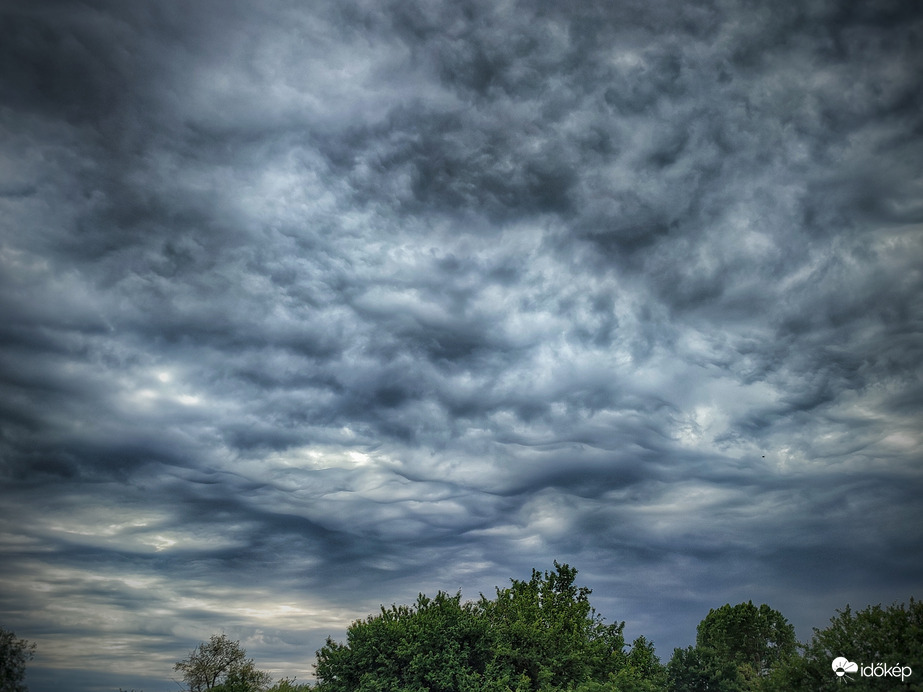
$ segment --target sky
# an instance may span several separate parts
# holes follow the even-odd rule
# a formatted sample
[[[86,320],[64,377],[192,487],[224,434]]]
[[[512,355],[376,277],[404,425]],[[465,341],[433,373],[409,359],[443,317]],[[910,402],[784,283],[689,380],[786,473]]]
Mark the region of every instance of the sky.
[[[662,660],[695,641],[695,627],[711,608],[751,600],[781,610],[803,641],[848,603],[857,608],[923,596],[923,7],[912,1],[778,3],[740,0],[554,2],[494,0],[141,1],[49,0],[0,6],[0,625],[38,644],[27,678],[31,691],[178,690],[172,665],[214,632],[238,639],[263,670],[310,680],[315,650],[379,607],[443,590],[472,599],[562,561],[574,566],[599,615],[653,641]]]

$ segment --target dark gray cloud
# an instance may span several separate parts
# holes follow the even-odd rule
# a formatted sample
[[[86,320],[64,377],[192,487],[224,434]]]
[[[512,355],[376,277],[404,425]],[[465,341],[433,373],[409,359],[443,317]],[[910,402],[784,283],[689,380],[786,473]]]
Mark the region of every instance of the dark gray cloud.
[[[839,607],[906,599],[921,580],[920,460],[923,265],[921,13],[909,2],[849,8],[818,2],[789,7],[747,2],[549,4],[537,2],[248,4],[199,2],[186,6],[89,2],[0,9],[0,326],[1,622],[39,643],[32,689],[169,688],[172,663],[213,632],[226,631],[276,674],[309,675],[315,648],[381,603],[411,601],[419,591],[462,589],[471,598],[559,559],[577,566],[602,615],[654,640],[662,657],[693,640],[696,623],[714,606],[751,599],[779,607],[806,637]]]

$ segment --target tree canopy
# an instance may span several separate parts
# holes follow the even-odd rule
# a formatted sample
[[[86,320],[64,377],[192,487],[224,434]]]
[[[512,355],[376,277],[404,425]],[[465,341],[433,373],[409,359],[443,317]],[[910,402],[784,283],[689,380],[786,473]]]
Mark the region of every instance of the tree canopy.
[[[718,690],[722,692],[742,692],[761,689],[764,680],[775,669],[795,654],[797,644],[793,627],[781,613],[764,604],[757,607],[751,601],[733,606],[729,604],[711,610],[698,626],[695,646],[676,650],[668,668],[674,692],[696,692],[707,690]]]
[[[852,690],[923,690],[923,605],[911,597],[909,605],[871,606],[855,612],[847,605],[824,630],[815,629],[811,642],[798,644],[793,627],[779,611],[749,602],[712,608],[698,625],[694,646],[675,649],[666,667],[657,656],[652,642],[640,635],[629,646],[624,639],[624,622],[606,623],[590,604],[591,589],[576,584],[577,569],[555,561],[553,571],[533,570],[529,580],[510,579],[510,585],[475,601],[462,601],[461,594],[440,591],[432,598],[421,593],[412,605],[393,605],[348,626],[344,643],[328,638],[315,659],[316,685],[296,684],[295,678],[282,678],[271,687],[271,675],[257,669],[240,644],[221,633],[200,644],[174,668],[182,673],[187,692],[415,692],[808,692],[843,689],[844,672]],[[0,628],[0,692],[24,692],[23,670],[35,647]],[[873,664],[891,672],[876,676],[867,672]],[[893,670],[907,671],[898,678]],[[845,662],[837,672],[837,660]]]
[[[659,663],[653,655],[653,647],[644,640],[630,653],[625,651],[623,623],[606,625],[589,604],[590,588],[575,586],[576,569],[554,562],[555,570],[541,573],[534,569],[529,581],[512,579],[509,588],[497,589],[495,598],[463,603],[459,592],[453,596],[440,591],[433,600],[421,594],[414,606],[393,606],[350,626],[345,644],[329,639],[317,655],[318,688],[324,692],[370,692],[384,690],[396,692],[504,692],[511,689],[516,692],[570,690],[584,683],[608,684],[624,669],[630,669],[633,652],[638,666],[632,672],[639,679],[659,672]]]
[[[36,645],[24,639],[19,638],[12,632],[0,627],[0,692],[26,692],[27,688],[24,681],[26,664],[33,657]]]
[[[855,611],[848,605],[834,616],[825,629],[814,628],[812,640],[802,647],[802,654],[791,658],[772,675],[770,689],[789,692],[810,692],[843,689],[843,679],[832,674],[831,662],[840,656],[864,665],[885,664],[896,666],[910,665],[914,673],[906,680],[900,681],[891,676],[874,677],[852,674],[848,680],[850,690],[895,690],[923,691],[923,603],[910,598],[909,604],[894,604],[883,608],[880,604]]]
[[[489,633],[475,606],[460,601],[460,593],[453,596],[440,591],[432,600],[421,594],[414,605],[382,608],[380,613],[354,623],[348,628],[346,644],[340,644],[328,638],[326,645],[318,652],[316,670],[322,689],[329,692],[404,689],[426,689],[438,692],[477,690],[485,689],[487,670],[491,657]]]
[[[175,664],[174,669],[181,672],[189,692],[263,692],[271,682],[271,676],[267,673],[257,670],[252,660],[246,657],[246,652],[237,641],[232,641],[225,634],[212,636],[208,642],[202,642],[184,659]]]

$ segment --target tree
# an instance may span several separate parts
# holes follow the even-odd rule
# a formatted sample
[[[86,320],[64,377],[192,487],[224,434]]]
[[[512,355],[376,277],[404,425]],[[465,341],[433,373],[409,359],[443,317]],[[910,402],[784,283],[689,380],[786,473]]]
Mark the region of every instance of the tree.
[[[421,593],[414,605],[383,607],[379,614],[355,622],[347,629],[347,644],[340,644],[328,638],[326,645],[317,653],[316,673],[322,690],[330,692],[370,692],[380,690],[429,690],[433,692],[476,692],[489,689],[487,674],[492,657],[491,638],[486,622],[474,604],[461,602],[460,592],[453,596],[440,591],[432,600]]]
[[[592,679],[583,682],[576,686],[575,692],[662,692],[666,687],[666,669],[655,654],[654,647],[644,636],[640,636],[632,644],[627,656],[627,663],[613,673],[609,673],[608,678],[605,682]]]
[[[605,625],[589,603],[590,588],[575,586],[576,569],[554,561],[554,572],[541,573],[533,569],[531,579],[527,581],[513,579],[509,588],[497,590],[496,600],[490,602],[482,596],[480,604],[497,639],[495,668],[504,683],[515,689],[519,686],[529,690],[558,690],[592,680],[605,681],[627,663],[623,633],[624,623]]]
[[[720,660],[715,652],[695,646],[691,646],[684,649],[675,649],[672,657],[667,666],[668,689],[674,692],[737,692],[742,689],[736,667],[729,662]]]
[[[311,685],[304,683],[296,683],[296,678],[292,677],[293,678],[281,678],[270,688],[265,692],[308,692],[312,689]]]
[[[641,635],[633,641],[627,656],[627,665],[622,668],[611,678],[620,692],[658,692],[664,689],[666,684],[666,669],[656,655],[654,645]]]
[[[569,690],[592,681],[608,684],[607,690],[616,690],[613,675],[623,673],[622,687],[635,692],[648,692],[659,666],[651,645],[642,637],[627,655],[622,630],[625,623],[606,625],[589,604],[589,589],[574,584],[577,570],[555,562],[555,571],[542,573],[535,570],[528,581],[512,579],[510,588],[498,589],[494,601],[482,595],[479,601],[462,603],[460,592],[452,596],[440,591],[433,600],[420,593],[415,605],[383,607],[379,614],[355,622],[348,628],[346,644],[329,639],[317,655],[316,672],[322,692],[518,692]]]
[[[271,675],[255,669],[252,659],[247,659],[245,650],[241,647],[239,642],[230,640],[225,634],[212,636],[208,642],[200,643],[187,658],[175,664],[174,670],[181,672],[189,692],[203,692],[210,690],[217,692],[261,692],[267,688],[271,682]]]
[[[904,681],[888,676],[868,677],[853,673],[848,680],[850,690],[923,690],[923,603],[910,598],[909,604],[894,604],[883,609],[880,604],[855,612],[848,605],[831,619],[829,626],[822,630],[815,628],[810,642],[803,646],[803,655],[793,657],[771,675],[769,689],[794,692],[808,691],[843,690],[843,679],[834,675],[831,664],[835,658],[845,657],[850,661],[864,666],[884,663],[894,666],[910,665],[914,673]]]
[[[796,654],[796,641],[793,627],[779,612],[764,604],[757,607],[751,601],[733,606],[727,604],[711,611],[699,624],[697,630],[696,646],[683,650],[677,649],[668,667],[674,692],[698,692],[704,690],[717,690],[732,692],[762,689],[764,680],[777,668]]]
[[[720,659],[734,664],[745,678],[764,677],[782,661],[796,652],[796,641],[794,628],[779,611],[774,610],[764,603],[757,607],[751,601],[733,606],[727,604],[716,610],[712,610],[699,625],[697,631],[697,646],[714,651]]]
[[[0,692],[27,692],[27,687],[24,682],[26,662],[33,658],[36,644],[19,638],[12,632],[0,627]]]

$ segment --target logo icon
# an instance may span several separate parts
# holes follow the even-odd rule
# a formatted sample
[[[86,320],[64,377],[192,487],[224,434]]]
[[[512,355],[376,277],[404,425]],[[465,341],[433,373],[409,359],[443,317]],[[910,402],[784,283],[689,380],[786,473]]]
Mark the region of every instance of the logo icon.
[[[846,673],[855,673],[859,671],[859,667],[857,663],[850,661],[844,657],[836,657],[832,663],[832,668],[837,677],[842,678],[850,679],[850,676]]]

